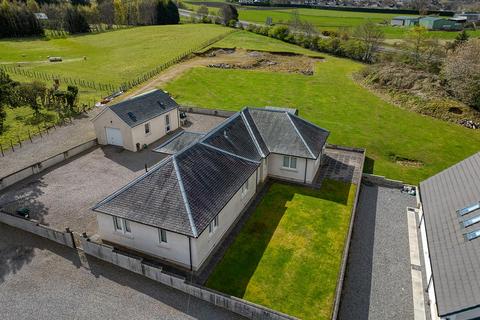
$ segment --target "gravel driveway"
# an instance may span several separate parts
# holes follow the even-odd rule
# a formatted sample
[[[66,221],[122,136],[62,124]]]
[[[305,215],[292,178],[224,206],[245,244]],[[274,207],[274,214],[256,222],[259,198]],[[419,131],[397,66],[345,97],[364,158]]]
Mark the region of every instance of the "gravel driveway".
[[[28,320],[73,319],[103,320],[110,319],[120,320],[177,319],[244,319],[239,316],[138,275],[92,258],[79,257],[74,250],[10,227],[0,223],[0,319],[5,320],[24,319]]]
[[[393,189],[375,186],[369,186],[362,184],[352,237],[341,301],[339,319],[344,320],[351,320],[376,319],[380,320],[413,319],[413,302],[407,218],[406,208],[415,206],[416,198],[403,193],[398,189]]]

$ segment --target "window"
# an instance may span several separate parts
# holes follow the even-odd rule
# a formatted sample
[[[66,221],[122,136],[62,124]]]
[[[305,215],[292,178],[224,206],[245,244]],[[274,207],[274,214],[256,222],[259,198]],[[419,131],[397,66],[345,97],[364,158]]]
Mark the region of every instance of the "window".
[[[170,131],[170,119],[168,113],[165,117],[166,129],[167,132]]]
[[[470,219],[463,221],[463,226],[466,228],[479,222],[480,222],[480,215],[479,215],[477,216],[476,216]]]
[[[150,132],[150,123],[146,123],[145,126],[145,134],[149,134]]]
[[[159,231],[159,239],[160,243],[167,243],[167,237],[166,230],[162,229],[158,229]]]
[[[463,216],[479,209],[480,209],[480,202],[475,204],[474,204],[468,207],[458,210],[458,214],[462,216]]]
[[[214,218],[214,219],[209,225],[209,233],[212,234],[217,228],[219,224],[218,215]]]
[[[470,232],[465,235],[466,239],[470,241],[475,239],[479,237],[480,237],[480,230],[475,230],[477,231]]]
[[[295,169],[297,168],[297,158],[295,157],[288,156],[284,156],[283,161],[283,166],[284,168]]]
[[[249,185],[249,180],[247,180],[242,186],[242,197],[246,195],[248,191]]]
[[[113,217],[114,226],[115,230],[116,231],[124,233],[131,233],[131,230],[130,221],[126,220],[122,218],[117,217]]]

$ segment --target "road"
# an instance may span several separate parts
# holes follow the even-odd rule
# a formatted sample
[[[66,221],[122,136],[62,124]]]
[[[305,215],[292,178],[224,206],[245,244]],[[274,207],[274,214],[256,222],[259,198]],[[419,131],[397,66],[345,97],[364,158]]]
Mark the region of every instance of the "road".
[[[151,319],[244,319],[236,315],[207,303],[138,275],[96,259],[77,254],[75,250],[61,246],[55,243],[7,226],[0,223],[0,315],[1,320],[32,319],[79,319],[98,320],[113,319],[118,320]]]

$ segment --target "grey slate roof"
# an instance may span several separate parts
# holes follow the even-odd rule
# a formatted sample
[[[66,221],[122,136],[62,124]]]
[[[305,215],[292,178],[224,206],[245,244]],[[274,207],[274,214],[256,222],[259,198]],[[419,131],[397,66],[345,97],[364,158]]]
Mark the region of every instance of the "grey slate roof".
[[[170,154],[174,154],[192,145],[199,140],[206,134],[202,133],[192,132],[186,131],[182,131],[164,143],[153,150],[153,151],[163,153]]]
[[[247,108],[261,136],[270,152],[313,159],[317,158],[329,135],[329,132],[299,118],[287,112],[283,112],[264,109]]]
[[[115,113],[126,123],[131,127],[134,127],[167,112],[179,107],[177,103],[165,92],[161,90],[153,90],[153,91],[143,94],[134,97],[111,106],[110,109]]]
[[[480,229],[480,223],[466,228],[461,225],[462,221],[480,214],[480,209],[462,217],[458,214],[457,210],[467,207],[480,201],[480,152],[461,162],[420,183],[420,193],[423,206],[426,229],[438,309],[440,316],[447,315],[468,308],[480,305],[480,244],[480,238],[469,241],[465,239],[464,234],[468,232]]]
[[[328,132],[295,116],[284,111],[275,111],[260,109],[245,108],[228,119],[203,137],[196,133],[182,132],[155,150],[174,154],[155,166],[147,173],[110,196],[95,206],[93,210],[194,237],[200,235],[209,224],[260,165],[260,161],[272,151],[290,155],[316,158],[321,150],[328,136]]]

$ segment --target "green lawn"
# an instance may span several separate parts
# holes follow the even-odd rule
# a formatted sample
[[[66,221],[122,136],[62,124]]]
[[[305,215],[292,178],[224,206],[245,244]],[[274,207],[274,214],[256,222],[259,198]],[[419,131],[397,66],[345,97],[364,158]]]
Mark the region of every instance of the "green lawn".
[[[273,184],[253,214],[249,219],[208,280],[207,287],[248,300],[303,319],[330,319],[346,235],[348,230],[355,193],[355,186],[337,181],[326,180],[320,190],[277,183]]]
[[[188,25],[156,26],[139,27],[98,34],[93,34],[48,40],[38,39],[4,40],[0,41],[0,63],[25,61],[30,63],[23,66],[24,69],[92,81],[99,83],[118,85],[145,73],[191,49],[195,48],[204,42],[232,30],[216,25]],[[46,61],[48,56],[60,56],[66,61],[59,63],[41,63],[36,61]]]
[[[416,183],[437,173],[480,150],[480,133],[460,126],[404,110],[389,104],[355,82],[351,75],[364,67],[360,63],[324,55],[327,61],[317,63],[315,75],[309,76],[294,74],[264,72],[248,70],[227,70],[207,68],[194,68],[165,87],[180,103],[210,108],[233,110],[239,110],[245,106],[253,106],[262,107],[267,105],[297,107],[301,116],[331,131],[329,143],[366,148],[368,159],[365,171],[412,183]],[[242,38],[237,34],[231,35],[225,41],[239,40],[234,46],[241,47],[254,48],[259,39],[263,40],[262,49],[277,48],[279,41],[250,33]],[[395,156],[423,162],[423,167],[404,166],[395,162]]]

